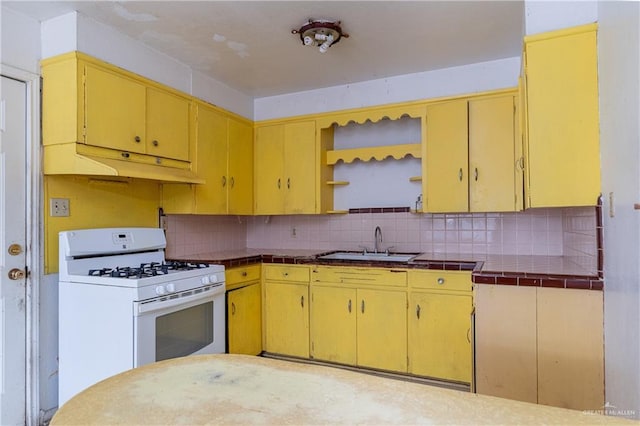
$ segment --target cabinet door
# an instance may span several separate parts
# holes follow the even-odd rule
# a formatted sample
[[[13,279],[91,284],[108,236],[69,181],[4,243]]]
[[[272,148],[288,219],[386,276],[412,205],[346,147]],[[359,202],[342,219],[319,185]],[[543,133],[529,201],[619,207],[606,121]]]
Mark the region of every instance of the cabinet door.
[[[579,410],[601,410],[604,404],[603,315],[603,293],[598,291],[548,288],[538,288],[537,300],[538,342],[538,403]]]
[[[308,290],[307,285],[272,282],[265,282],[265,313],[266,329],[265,350],[269,352],[306,358],[309,358],[309,323]]]
[[[227,188],[228,184],[227,173],[227,121],[226,117],[212,109],[202,105],[198,105],[196,133],[197,141],[197,172],[199,176],[205,179],[205,184],[195,185],[196,203],[196,214],[227,214]]]
[[[255,174],[254,178],[255,188],[255,214],[261,215],[276,214],[282,214],[284,209],[284,194],[283,167],[284,127],[281,125],[275,125],[261,127],[256,129],[254,152],[254,168]]]
[[[515,146],[515,107],[513,95],[473,100],[469,101],[469,209],[473,212],[483,212],[516,211],[517,196],[517,190],[522,194],[522,188],[517,189],[515,185],[516,169]]]
[[[408,327],[408,339],[409,373],[441,379],[470,383],[472,368],[471,338],[470,333],[472,304],[470,295],[419,292],[410,294],[409,298]]]
[[[407,372],[407,301],[405,292],[401,292],[367,289],[357,289],[358,298],[357,337],[357,365],[393,371]]]
[[[468,138],[467,101],[462,99],[457,101],[428,105],[426,115],[426,159],[422,160],[426,162],[426,192],[426,212],[468,212]]]
[[[287,123],[284,130],[284,169],[283,182],[286,188],[285,197],[285,213],[316,213],[316,172],[317,164],[315,142],[315,122]]]
[[[262,352],[261,295],[260,282],[252,284],[227,293],[228,331],[228,352],[240,354],[256,355]]]
[[[85,69],[86,80],[85,85],[85,106],[86,110],[85,123],[85,142],[90,145],[138,153],[145,153],[145,86],[134,81],[95,67],[87,65]]]
[[[322,360],[352,365],[356,365],[356,290],[348,288],[314,286],[311,290],[312,304],[310,308],[311,354],[312,358]]]
[[[251,214],[253,210],[253,130],[250,124],[230,118],[228,120],[228,174],[227,178],[228,192],[228,214]]]
[[[475,346],[476,374],[475,380],[477,393],[529,402],[537,403],[537,374],[536,287],[517,287],[489,285],[478,285],[475,290]]]
[[[561,35],[542,35],[525,38],[525,62],[528,126],[527,149],[528,199],[530,207],[549,207],[595,205],[600,194],[599,129],[596,33],[594,24],[583,28],[592,28],[585,32],[566,32]]]
[[[146,154],[185,161],[189,161],[189,100],[154,88],[147,88]]]

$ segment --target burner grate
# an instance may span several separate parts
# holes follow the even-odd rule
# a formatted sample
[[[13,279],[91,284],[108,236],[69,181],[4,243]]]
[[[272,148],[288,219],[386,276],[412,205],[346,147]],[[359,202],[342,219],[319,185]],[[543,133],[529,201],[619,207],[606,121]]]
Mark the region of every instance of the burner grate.
[[[203,263],[197,263],[181,261],[167,261],[165,262],[157,262],[143,263],[138,267],[124,267],[106,268],[90,269],[88,273],[89,276],[138,279],[168,274],[172,272],[183,271],[206,268],[210,265]]]

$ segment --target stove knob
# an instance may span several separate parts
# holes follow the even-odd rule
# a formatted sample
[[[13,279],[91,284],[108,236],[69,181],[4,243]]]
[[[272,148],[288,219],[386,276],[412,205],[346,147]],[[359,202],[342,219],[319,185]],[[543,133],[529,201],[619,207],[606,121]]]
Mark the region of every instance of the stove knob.
[[[202,285],[206,285],[210,284],[210,281],[208,276],[203,276],[201,279],[201,281]]]
[[[218,280],[216,275],[209,275],[210,282],[212,283],[216,283]]]
[[[155,288],[155,291],[157,295],[164,295],[166,292],[166,290],[164,286],[160,285]]]
[[[168,283],[166,286],[166,291],[172,293],[176,291],[174,283]]]

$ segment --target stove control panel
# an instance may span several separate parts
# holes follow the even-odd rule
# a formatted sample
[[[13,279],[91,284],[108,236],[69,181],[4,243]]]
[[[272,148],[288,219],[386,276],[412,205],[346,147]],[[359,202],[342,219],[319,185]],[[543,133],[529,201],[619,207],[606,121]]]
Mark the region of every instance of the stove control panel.
[[[201,281],[202,285],[206,285],[218,282],[218,276],[214,274],[210,274],[212,275],[206,275],[201,278]]]

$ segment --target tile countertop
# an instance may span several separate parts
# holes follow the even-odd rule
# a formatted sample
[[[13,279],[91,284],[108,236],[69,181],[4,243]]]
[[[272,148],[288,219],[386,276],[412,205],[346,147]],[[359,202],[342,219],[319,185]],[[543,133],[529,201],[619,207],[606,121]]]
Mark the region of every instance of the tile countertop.
[[[418,255],[406,264],[395,263],[390,266],[442,270],[472,270],[472,281],[477,284],[491,284],[603,290],[603,279],[597,272],[587,270],[568,257],[562,256],[473,254],[465,253],[433,253],[425,252]],[[270,249],[253,248],[249,249],[211,252],[173,257],[171,260],[183,260],[222,264],[228,268],[261,262],[270,263],[316,263],[316,257],[337,250],[291,249]],[[332,262],[331,264],[346,266],[376,266],[377,262]],[[388,262],[379,265],[389,266]]]

